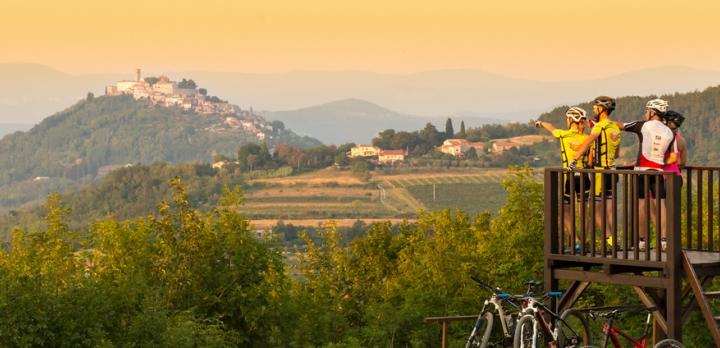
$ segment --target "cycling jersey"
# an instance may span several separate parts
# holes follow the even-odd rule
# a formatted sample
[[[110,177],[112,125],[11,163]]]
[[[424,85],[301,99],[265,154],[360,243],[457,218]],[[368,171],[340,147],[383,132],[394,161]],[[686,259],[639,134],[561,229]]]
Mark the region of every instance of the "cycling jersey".
[[[605,120],[595,123],[591,131],[591,135],[598,135],[593,144],[593,167],[597,169],[604,169],[613,168],[615,159],[621,140],[621,131],[615,122],[605,119]]]
[[[673,149],[677,156],[677,161],[672,164],[664,166],[663,169],[665,171],[669,171],[674,172],[677,176],[682,176],[681,170],[680,169],[679,164],[678,164],[683,155],[683,151],[680,151],[678,146],[679,140],[681,136],[679,132],[676,132],[674,138],[675,139]]]
[[[579,133],[574,130],[567,130],[555,129],[552,133],[553,136],[559,139],[561,151],[561,155],[563,168],[567,168],[569,162],[576,157],[578,153],[577,151],[587,138],[587,134]],[[583,160],[577,162],[577,168],[584,168]]]
[[[668,151],[672,151],[672,146],[674,142],[674,135],[670,128],[658,120],[649,120],[645,121],[637,121],[624,124],[624,130],[638,134],[640,145],[640,149],[638,155],[638,159],[634,170],[663,170]]]

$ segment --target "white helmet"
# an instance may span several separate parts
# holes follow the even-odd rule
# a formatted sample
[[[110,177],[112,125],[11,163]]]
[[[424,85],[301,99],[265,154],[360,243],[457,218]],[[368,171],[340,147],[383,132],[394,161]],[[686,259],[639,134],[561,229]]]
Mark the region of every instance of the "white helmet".
[[[654,99],[647,102],[646,107],[647,109],[651,109],[656,111],[659,115],[663,115],[667,112],[668,108],[668,102],[662,99]]]
[[[581,122],[585,119],[587,119],[586,112],[584,109],[577,107],[572,107],[568,109],[565,116],[575,122]]]

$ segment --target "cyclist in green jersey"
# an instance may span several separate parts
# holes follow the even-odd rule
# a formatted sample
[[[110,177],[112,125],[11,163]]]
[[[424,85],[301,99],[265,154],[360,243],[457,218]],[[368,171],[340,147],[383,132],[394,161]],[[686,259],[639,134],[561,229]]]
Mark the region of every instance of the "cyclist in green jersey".
[[[616,109],[616,102],[614,98],[603,96],[598,96],[592,102],[594,119],[595,123],[588,137],[580,147],[568,166],[569,171],[577,168],[577,163],[588,150],[592,148],[589,157],[594,169],[604,170],[609,169],[615,169],[615,160],[619,155],[619,150],[621,138],[621,132],[617,124],[610,119],[610,115]],[[603,201],[603,193],[606,212],[612,211],[612,203],[615,198],[612,189],[613,182],[618,179],[611,174],[597,173],[595,177],[595,201]],[[613,223],[613,214],[606,214],[606,228],[603,234],[609,243],[609,232]],[[596,208],[594,220],[596,224],[602,226],[603,217],[601,208]]]
[[[578,107],[571,107],[566,112],[566,118],[567,130],[557,129],[551,123],[542,121],[536,121],[535,126],[551,132],[554,137],[558,138],[560,145],[560,151],[563,168],[567,168],[571,159],[575,157],[577,151],[589,135],[584,133],[587,118],[586,111]],[[570,205],[572,199],[576,199],[580,200],[581,197],[589,197],[589,179],[586,173],[580,173],[576,172],[570,176],[565,176],[564,181],[564,191],[563,204]],[[564,213],[563,220],[566,233],[570,233],[573,222],[571,218],[571,214],[570,209],[564,209]],[[580,239],[576,238],[574,247],[579,248]],[[584,168],[584,161],[581,161],[577,167]],[[569,178],[572,178],[574,188],[572,191]],[[581,194],[583,186],[585,193]],[[576,205],[577,211],[580,205]],[[584,200],[581,204],[585,204]]]

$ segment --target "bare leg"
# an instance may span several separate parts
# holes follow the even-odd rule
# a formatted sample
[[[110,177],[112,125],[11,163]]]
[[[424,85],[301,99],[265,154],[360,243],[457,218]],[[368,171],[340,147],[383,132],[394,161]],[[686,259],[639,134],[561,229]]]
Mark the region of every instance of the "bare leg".
[[[661,238],[666,238],[667,233],[667,229],[666,222],[667,218],[665,213],[665,200],[661,198],[660,205],[661,205],[660,220],[661,225],[660,232]],[[652,221],[655,226],[657,231],[657,221],[658,223],[657,214],[657,205],[654,199],[651,202],[651,215]]]

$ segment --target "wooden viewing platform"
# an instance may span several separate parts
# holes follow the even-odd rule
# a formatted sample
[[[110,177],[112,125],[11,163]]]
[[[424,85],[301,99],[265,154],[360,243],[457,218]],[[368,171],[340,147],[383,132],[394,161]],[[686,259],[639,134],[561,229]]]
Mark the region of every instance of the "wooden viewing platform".
[[[685,167],[682,179],[669,172],[621,170],[579,170],[573,174],[559,168],[546,168],[544,178],[545,201],[544,278],[546,291],[558,290],[560,281],[568,281],[567,290],[557,304],[560,310],[571,307],[592,282],[631,286],[644,304],[661,308],[654,315],[656,327],[669,338],[682,339],[682,322],[695,307],[701,310],[716,345],[720,347],[719,313],[713,313],[709,301],[720,298],[720,291],[709,291],[705,288],[715,276],[720,276],[720,225],[717,221],[720,216],[720,167]],[[588,176],[589,180],[568,180],[568,192],[579,192],[577,197],[564,197],[565,180],[577,174]],[[660,195],[651,195],[650,191],[661,192],[661,179],[666,185],[666,197],[662,203]],[[661,229],[667,230],[666,250],[661,249]],[[600,197],[593,199],[596,185],[604,185],[609,186],[602,189]],[[640,237],[643,230],[647,231],[646,248],[641,247]],[[657,224],[652,222],[651,212],[659,217]],[[593,224],[594,216],[600,217],[599,222]],[[637,197],[648,197],[645,201]]]

